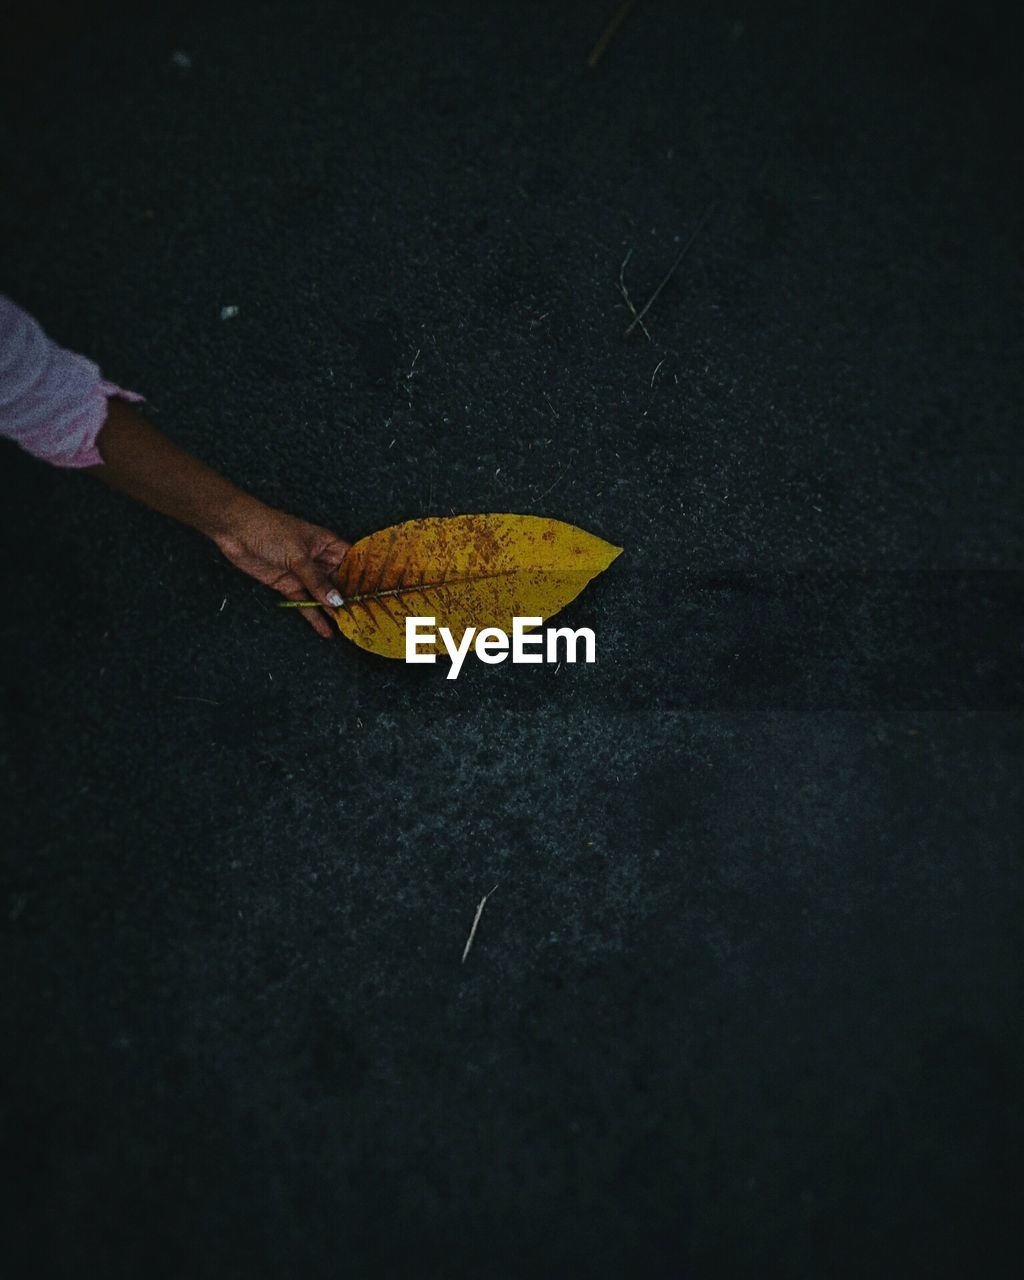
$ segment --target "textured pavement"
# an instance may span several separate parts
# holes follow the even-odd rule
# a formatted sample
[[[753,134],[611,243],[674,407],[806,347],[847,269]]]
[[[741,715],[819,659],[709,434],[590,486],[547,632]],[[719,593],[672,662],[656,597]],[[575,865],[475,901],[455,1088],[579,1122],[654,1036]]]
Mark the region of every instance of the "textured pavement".
[[[94,483],[2,449],[0,1136],[8,1178],[0,1271],[13,1277],[757,1277],[1004,1275],[1019,1241],[1022,1046],[1021,153],[1012,110],[1016,72],[998,11],[892,7],[639,2],[593,72],[584,65],[613,2],[253,5],[101,6],[7,77],[0,187],[0,286],[122,384],[142,391],[167,434],[265,499],[353,538],[412,516],[481,510],[543,513],[576,523],[626,549],[562,616],[597,633],[595,667],[466,666],[458,681],[321,640],[199,538]],[[640,308],[710,207],[693,246],[634,334],[620,284]],[[494,886],[465,965],[459,962],[479,899]]]

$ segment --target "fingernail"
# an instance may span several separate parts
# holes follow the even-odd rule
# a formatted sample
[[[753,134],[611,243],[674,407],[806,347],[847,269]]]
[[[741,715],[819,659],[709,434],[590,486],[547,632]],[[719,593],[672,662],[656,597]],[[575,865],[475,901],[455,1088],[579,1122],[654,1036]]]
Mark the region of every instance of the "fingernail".
[[[332,590],[326,596],[327,603],[333,607],[340,608],[343,603],[342,597],[338,591]]]

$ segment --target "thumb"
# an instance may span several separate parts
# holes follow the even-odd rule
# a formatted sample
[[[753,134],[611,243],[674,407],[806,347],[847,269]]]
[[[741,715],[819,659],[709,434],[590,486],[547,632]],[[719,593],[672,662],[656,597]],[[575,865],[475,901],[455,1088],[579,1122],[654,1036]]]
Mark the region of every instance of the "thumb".
[[[333,581],[323,568],[310,559],[305,559],[294,563],[290,568],[312,597],[329,610],[340,608],[343,603],[342,597]]]

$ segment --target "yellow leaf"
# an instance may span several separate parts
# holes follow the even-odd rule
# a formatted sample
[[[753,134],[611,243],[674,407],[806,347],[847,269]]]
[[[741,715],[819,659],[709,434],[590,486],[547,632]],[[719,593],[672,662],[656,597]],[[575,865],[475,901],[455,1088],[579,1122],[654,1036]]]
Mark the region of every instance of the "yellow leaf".
[[[405,617],[429,616],[459,639],[467,628],[498,627],[510,633],[513,617],[538,616],[546,620],[575,598],[592,578],[609,566],[622,549],[567,523],[545,517],[510,514],[483,514],[411,520],[373,533],[351,546],[339,567],[336,581],[345,604],[335,612],[340,631],[362,648],[390,658],[405,658]],[[433,651],[445,653],[440,638]],[[420,652],[430,653],[430,646],[421,643]]]

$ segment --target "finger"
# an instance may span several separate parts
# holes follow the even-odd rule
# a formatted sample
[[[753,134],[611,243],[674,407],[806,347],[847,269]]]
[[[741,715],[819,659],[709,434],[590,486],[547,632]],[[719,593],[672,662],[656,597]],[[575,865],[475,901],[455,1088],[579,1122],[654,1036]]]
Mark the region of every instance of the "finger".
[[[315,563],[329,581],[331,589],[337,591],[343,598],[347,591],[343,585],[345,572],[343,566],[345,556],[337,557],[335,553],[325,552],[315,557]]]
[[[295,562],[291,567],[293,573],[297,576],[312,598],[316,599],[329,613],[332,618],[335,609],[340,608],[343,602],[341,595],[328,573],[312,559]]]
[[[338,556],[337,552],[330,550],[325,550],[314,557],[314,561],[330,580],[332,588],[337,589],[342,596],[346,593],[342,587],[344,555]]]
[[[286,572],[266,583],[281,594],[287,599],[294,602],[308,599],[308,596],[302,584],[296,576],[290,572]]]
[[[313,544],[317,546],[316,558],[320,559],[326,557],[339,562],[348,550],[351,544],[328,530],[318,527],[315,532],[318,536]]]
[[[339,595],[343,596],[344,592],[341,585],[342,576],[340,563],[330,556],[322,555],[314,558],[316,566],[328,579],[330,589],[338,591]]]
[[[311,608],[298,611],[313,628],[324,638],[331,639],[335,633],[330,622],[325,618],[323,613],[318,609]]]
[[[329,622],[320,609],[310,607],[296,610],[300,615],[317,633],[325,638],[333,638],[336,624]],[[277,589],[289,600],[293,602],[305,602],[309,600],[309,595],[296,580],[294,587],[284,587],[279,585]]]
[[[316,554],[313,558],[316,564],[327,571],[332,580],[336,580],[340,566],[344,560],[344,555],[328,549]]]

